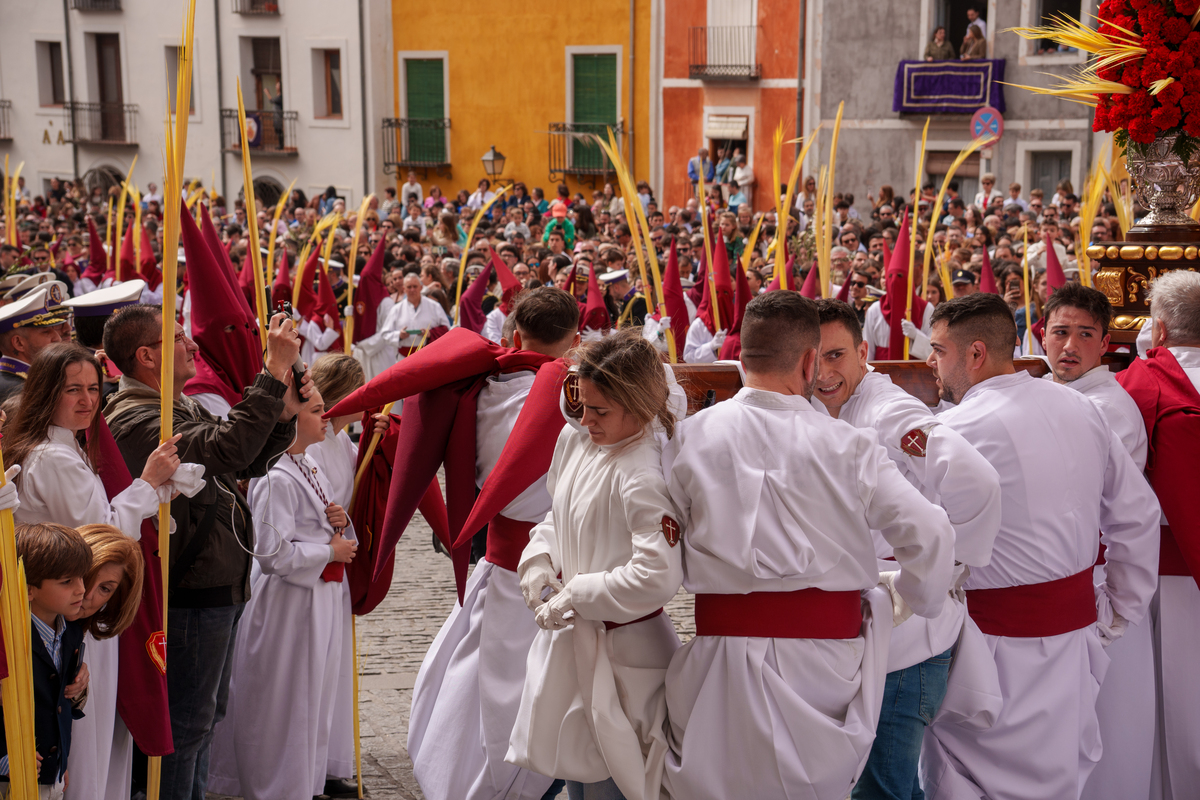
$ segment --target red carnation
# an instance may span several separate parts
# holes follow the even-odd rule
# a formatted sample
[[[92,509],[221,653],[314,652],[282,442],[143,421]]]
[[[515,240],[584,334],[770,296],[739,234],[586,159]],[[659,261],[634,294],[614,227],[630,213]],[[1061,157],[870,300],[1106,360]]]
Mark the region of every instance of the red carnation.
[[[1200,0],[1175,0],[1175,8],[1178,13],[1189,16],[1195,14],[1197,10],[1200,10]]]
[[[1177,45],[1184,41],[1184,40],[1192,30],[1189,19],[1184,17],[1172,17],[1166,20],[1162,27],[1163,37],[1168,43]]]
[[[1142,116],[1132,120],[1128,127],[1129,136],[1135,142],[1142,144],[1149,144],[1153,142],[1158,131],[1149,118]]]
[[[1151,115],[1151,119],[1155,127],[1160,131],[1166,131],[1171,129],[1178,125],[1181,119],[1182,114],[1178,105],[1161,106],[1153,111]]]
[[[1187,116],[1184,125],[1184,131],[1188,136],[1195,137],[1200,137],[1200,113],[1192,113]]]
[[[1166,87],[1158,96],[1160,104],[1164,106],[1174,106],[1180,103],[1180,101],[1184,94],[1184,89],[1180,83],[1176,81]]]

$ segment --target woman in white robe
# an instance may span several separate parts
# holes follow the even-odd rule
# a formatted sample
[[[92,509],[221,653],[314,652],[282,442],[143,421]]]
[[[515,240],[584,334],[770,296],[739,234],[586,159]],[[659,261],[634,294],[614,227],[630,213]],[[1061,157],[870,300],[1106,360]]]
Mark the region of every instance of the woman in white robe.
[[[357,546],[345,510],[330,500],[333,490],[326,476],[304,451],[325,437],[324,403],[316,390],[297,417],[297,440],[266,477],[251,482],[250,498],[258,544],[252,571],[251,598],[238,625],[227,715],[215,728],[209,791],[257,800],[312,797],[323,794],[334,710],[337,704],[344,643],[344,565],[352,559]]]
[[[22,503],[14,513],[16,523],[52,522],[77,529],[89,524],[109,525],[135,541],[140,539],[142,520],[156,516],[159,503],[157,488],[170,480],[179,464],[174,438],[153,451],[140,477],[110,501],[95,465],[99,462],[93,445],[85,450],[76,437],[85,430],[92,441],[101,422],[99,416],[102,369],[93,355],[77,343],[63,342],[42,351],[31,366],[23,392],[22,403],[3,440],[5,463],[21,468],[16,480]],[[88,713],[72,725],[71,779],[65,797],[93,800],[125,800],[130,796],[133,740],[115,709],[118,674],[118,641],[115,636],[98,639],[89,631],[85,637],[85,658],[90,674]]]
[[[582,426],[568,425],[559,436],[547,481],[554,503],[546,520],[534,529],[519,568],[522,590],[541,628],[530,651],[520,709],[506,760],[545,775],[566,778],[570,798],[597,797],[648,800],[659,797],[666,753],[664,680],[667,666],[680,643],[663,608],[683,582],[675,510],[668,498],[660,464],[660,443],[653,429],[658,423],[670,437],[675,420],[668,408],[669,392],[658,355],[636,328],[615,333],[580,351],[577,377],[568,382],[568,397],[580,401]],[[542,600],[545,588],[553,594]]]

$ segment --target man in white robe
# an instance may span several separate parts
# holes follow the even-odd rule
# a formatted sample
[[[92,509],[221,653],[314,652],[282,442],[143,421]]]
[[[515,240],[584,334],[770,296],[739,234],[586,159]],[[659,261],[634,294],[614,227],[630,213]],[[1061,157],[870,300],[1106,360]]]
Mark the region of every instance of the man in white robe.
[[[1000,482],[995,470],[964,438],[940,423],[927,406],[868,365],[857,313],[849,304],[833,299],[817,300],[821,323],[821,343],[818,378],[812,404],[817,410],[873,433],[906,479],[928,499],[944,508],[955,531],[955,561],[964,566],[956,570],[956,590],[972,568],[987,564],[1000,521]],[[889,651],[888,676],[876,739],[864,772],[853,793],[853,798],[906,797],[917,781],[919,756],[926,720],[937,714],[947,691],[953,659],[956,685],[972,687],[965,707],[951,703],[953,713],[968,716],[999,712],[1000,689],[983,636],[966,614],[965,598],[960,591],[946,596],[941,612],[931,619],[915,616],[893,629]],[[877,531],[872,531],[881,572],[895,569],[895,552]],[[981,659],[954,658],[955,643],[961,651],[970,646]],[[986,668],[973,675],[965,666],[981,662]]]
[[[1154,590],[1158,547],[1157,502],[1145,480],[1094,404],[1079,393],[1014,369],[1010,352],[1017,333],[1011,311],[999,295],[980,293],[945,302],[934,310],[930,360],[943,398],[957,404],[939,419],[962,435],[995,467],[1001,479],[1002,517],[989,565],[974,569],[966,584],[969,613],[986,636],[997,666],[1004,704],[994,724],[986,730],[957,721],[936,721],[927,729],[922,760],[922,786],[931,797],[987,797],[993,800],[1056,800],[1078,796],[1102,751],[1095,702],[1109,660],[1102,647],[1145,616]],[[1094,588],[1091,574],[1101,540],[1107,546],[1106,580]]]
[[[462,605],[455,607],[434,640],[421,666],[414,689],[407,747],[426,800],[480,800],[503,797],[512,800],[541,800],[554,779],[504,762],[510,735],[517,718],[526,672],[526,659],[538,629],[523,597],[514,562],[501,545],[518,529],[525,538],[510,556],[519,556],[534,525],[545,519],[552,505],[543,474],[501,511],[488,533],[488,552],[478,563],[465,588]],[[520,371],[489,378],[476,401],[476,485],[481,487],[496,465],[536,378],[534,372]],[[513,311],[514,346],[558,358],[578,343],[578,305],[567,293],[549,287],[521,297]]]
[[[930,618],[940,613],[952,584],[954,532],[944,511],[928,502],[907,482],[871,434],[817,412],[810,403],[816,379],[820,326],[815,304],[795,292],[771,292],[753,299],[746,308],[741,334],[746,385],[731,401],[718,404],[681,423],[663,455],[671,497],[682,514],[684,586],[696,595],[697,636],[674,655],[666,680],[670,745],[664,785],[674,798],[805,798],[844,800],[861,770],[874,739],[887,668],[887,649],[893,621],[914,612]],[[900,570],[887,576],[894,593],[881,589],[872,529],[894,549]]]
[[[420,278],[414,274],[406,275],[403,282],[404,296],[388,312],[382,326],[382,338],[392,346],[399,348],[399,359],[407,356],[429,341],[433,330],[439,328],[449,329],[450,321],[444,309],[437,301],[422,295]]]
[[[1148,617],[1135,625],[1127,625],[1124,635],[1106,650],[1111,660],[1097,699],[1096,707],[1104,754],[1089,778],[1082,795],[1085,800],[1113,800],[1149,796],[1155,732],[1155,693],[1151,621]],[[1145,467],[1148,445],[1144,422],[1136,404],[1101,360],[1109,345],[1108,327],[1112,316],[1111,304],[1102,292],[1070,282],[1053,293],[1044,310],[1046,322],[1044,341],[1051,372],[1043,377],[1082,393],[1096,404],[1109,428],[1116,433],[1140,472]],[[1099,562],[1094,569],[1093,582],[1100,587],[1105,582],[1105,565]]]
[[[714,332],[709,329],[704,319],[698,316],[690,324],[684,346],[684,362],[689,363],[710,363],[718,360],[721,347],[727,335],[727,330],[723,329]]]
[[[883,313],[883,302],[875,302],[868,307],[863,325],[863,337],[868,345],[867,360],[877,360],[876,348],[889,348],[891,327]],[[919,331],[927,336],[930,331],[930,320],[935,307],[927,303],[924,307],[924,315],[921,320]],[[891,359],[898,359],[900,355],[890,355]]]

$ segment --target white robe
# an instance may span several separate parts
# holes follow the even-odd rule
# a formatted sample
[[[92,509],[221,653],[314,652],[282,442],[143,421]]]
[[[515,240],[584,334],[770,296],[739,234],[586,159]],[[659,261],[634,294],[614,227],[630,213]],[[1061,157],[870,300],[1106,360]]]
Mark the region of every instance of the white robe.
[[[1153,643],[1156,651],[1158,730],[1155,744],[1151,791],[1151,800],[1180,800],[1194,796],[1200,783],[1200,690],[1195,679],[1195,665],[1200,662],[1200,590],[1193,576],[1160,576],[1158,597],[1152,620]],[[1200,347],[1168,347],[1193,384],[1200,392]],[[1160,520],[1161,524],[1169,524],[1164,515]]]
[[[868,360],[876,360],[876,348],[881,347],[890,347],[890,326],[882,311],[882,302],[874,302],[867,309],[863,327],[863,338],[868,342]],[[921,331],[928,336],[931,331],[931,323],[934,307],[927,303],[920,327]],[[890,354],[891,360],[899,360],[902,354]]]
[[[481,334],[485,338],[497,343],[499,343],[503,333],[503,328],[507,317],[498,306],[487,314]]]
[[[891,382],[890,377],[871,368],[839,411],[839,418],[857,428],[872,430],[894,464],[926,499],[944,508],[955,531],[955,560],[971,567],[985,565],[990,559],[992,545],[1000,523],[1000,483],[995,470],[963,437],[939,422],[926,405]],[[893,629],[888,658],[889,673],[910,667],[942,653],[958,642],[959,648],[970,647],[983,654],[987,647],[977,626],[968,618],[962,593],[949,593],[939,614],[931,619],[915,615]],[[952,711],[965,718],[984,713],[993,720],[1000,707],[1000,686],[989,654],[977,660],[955,659],[954,668],[955,694],[947,693]],[[872,531],[881,573],[896,569],[894,550],[877,531]],[[922,431],[927,438],[922,456],[910,447],[906,453],[903,441],[915,431]],[[964,664],[983,664],[983,673],[966,674]],[[826,409],[814,395],[813,405],[819,412]],[[956,698],[968,702],[956,705]]]
[[[594,445],[587,434],[568,424],[558,437],[547,484],[554,501],[552,511],[533,531],[521,563],[546,553],[572,595],[575,614],[573,626],[557,631],[539,630],[529,651],[525,685],[506,760],[543,774],[590,784],[612,778],[627,800],[651,800],[659,797],[666,751],[664,683],[667,667],[680,643],[667,614],[607,631],[604,622],[631,623],[659,609],[673,597],[683,580],[679,549],[669,545],[663,530],[663,517],[678,518],[661,473],[659,440],[649,429],[615,445]]]
[[[352,353],[360,362],[363,367],[365,380],[369,382],[374,377],[395,363],[395,348],[383,338],[382,327],[388,312],[396,303],[388,296],[381,300],[376,313],[376,333],[362,339],[352,345]]]
[[[702,319],[698,317],[689,325],[683,353],[685,363],[710,363],[718,360],[719,354],[713,351],[711,344],[715,337],[714,333],[710,331]]]
[[[388,312],[382,326],[383,338],[394,347],[416,347],[420,345],[423,337],[428,344],[428,337],[423,336],[422,331],[441,326],[450,327],[450,320],[441,304],[431,298],[422,296],[419,305],[415,307],[403,295]],[[407,331],[417,331],[410,335]]]
[[[989,378],[967,390],[960,404],[939,416],[941,421],[964,436],[995,467],[1002,481],[1002,520],[989,565],[971,570],[967,590],[1036,584],[1061,579],[1092,569],[1101,539],[1108,546],[1106,580],[1097,590],[1098,617],[1108,621],[1114,612],[1135,624],[1144,617],[1154,590],[1158,556],[1157,501],[1132,460],[1092,402],[1076,392],[1021,371]],[[937,721],[925,731],[921,783],[931,798],[988,796],[992,800],[1077,798],[1102,751],[1095,702],[1108,662],[1095,624],[1052,637],[1013,637],[985,635],[996,662],[1005,705],[994,725],[986,731],[949,721]]]
[[[88,465],[70,430],[51,425],[46,440],[30,453],[17,480],[21,504],[13,514],[17,524],[52,522],[75,528],[95,522],[115,526],[131,539],[140,540],[142,521],[158,513],[157,493],[139,477],[109,503],[101,479]],[[85,635],[85,659],[91,677],[86,715],[73,723],[68,797],[84,800],[127,800],[131,792],[133,740],[116,710],[118,675],[118,638],[97,640],[89,633]]]
[[[339,700],[340,670],[344,660],[344,582],[325,582],[320,575],[331,558],[330,541],[334,535],[319,497],[289,455],[284,455],[265,477],[252,481],[250,493],[259,553],[253,564],[251,598],[238,625],[227,715],[214,730],[209,791],[257,800],[309,797],[323,793],[334,712]],[[328,498],[333,491],[324,475],[307,456],[300,461]],[[353,539],[352,527],[342,533]]]
[[[510,734],[517,719],[526,673],[526,659],[539,629],[525,603],[516,573],[484,559],[480,560],[466,585],[462,605],[454,607],[424,658],[413,691],[407,747],[415,776],[427,800],[540,800],[553,779],[504,762]],[[535,373],[522,371],[490,378],[478,394],[476,414],[476,484],[481,486],[495,466],[533,384]],[[499,513],[510,519],[529,522],[544,520],[552,504],[543,475]]]
[[[188,396],[199,404],[199,405],[219,419],[226,420],[232,407],[224,397],[217,393],[204,392],[190,395]]]
[[[329,741],[327,777],[350,779],[355,775],[355,758],[353,734],[353,660],[352,603],[348,581],[343,581],[342,603],[344,607],[343,648],[343,660],[334,708],[334,716]],[[328,496],[331,501],[349,512],[357,454],[357,447],[344,430],[333,435],[330,420],[327,424],[326,439],[311,446],[305,453],[326,476],[332,491]]]
[[[789,592],[808,588],[865,593],[864,624],[860,637],[844,640],[717,636],[697,636],[676,653],[666,677],[671,749],[664,784],[673,798],[844,799],[871,751],[884,687],[893,608],[888,592],[880,587],[872,528],[895,548],[901,571],[895,586],[918,615],[938,615],[952,582],[953,530],[943,510],[925,501],[889,459],[872,434],[816,412],[806,398],[745,387],[736,396],[682,422],[663,454],[672,499],[680,507],[686,590],[693,593]]]
[[[311,367],[319,356],[327,352],[341,340],[342,333],[334,327],[326,328],[323,323],[306,320],[300,322],[297,327],[299,333],[303,338],[301,349],[301,356],[305,363]]]
[[[1139,623],[1128,625],[1123,636],[1106,649],[1110,662],[1097,698],[1096,708],[1104,754],[1090,776],[1081,796],[1084,800],[1118,800],[1148,797],[1156,727],[1155,716],[1154,664],[1151,620],[1148,616]],[[1099,365],[1066,385],[1090,398],[1101,412],[1108,426],[1118,437],[1139,470],[1144,469],[1148,450],[1148,442],[1143,420],[1135,402],[1116,380],[1107,365]],[[1100,587],[1105,581],[1105,566],[1094,567],[1094,583]],[[1054,374],[1048,373],[1043,379],[1052,380]]]

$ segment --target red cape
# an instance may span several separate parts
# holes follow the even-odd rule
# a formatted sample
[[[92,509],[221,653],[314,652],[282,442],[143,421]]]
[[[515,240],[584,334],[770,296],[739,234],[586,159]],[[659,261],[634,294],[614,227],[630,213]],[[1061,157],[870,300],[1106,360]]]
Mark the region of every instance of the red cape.
[[[675,346],[675,361],[683,363],[683,351],[690,322],[689,314],[684,297],[678,265],[675,240],[673,238],[666,269],[662,279],[664,300],[667,314],[671,317]]]
[[[889,326],[890,334],[888,348],[876,347],[876,360],[902,359],[904,336],[901,323],[905,316],[909,274],[913,267],[909,262],[909,231],[907,211],[902,221],[896,247],[892,254],[886,276],[886,293],[880,303],[880,309]],[[927,303],[919,294],[920,281],[913,280],[912,318],[919,328],[923,320]]]
[[[746,307],[752,298],[751,291],[747,277],[740,262],[737,267],[737,276],[734,319],[729,332],[721,348],[720,355],[721,360],[737,360],[740,356],[740,333]]]
[[[385,240],[381,238],[360,275],[359,283],[354,289],[354,319],[353,342],[358,342],[375,334],[379,326],[378,309],[381,302],[389,294],[383,282],[383,268],[386,251]]]

